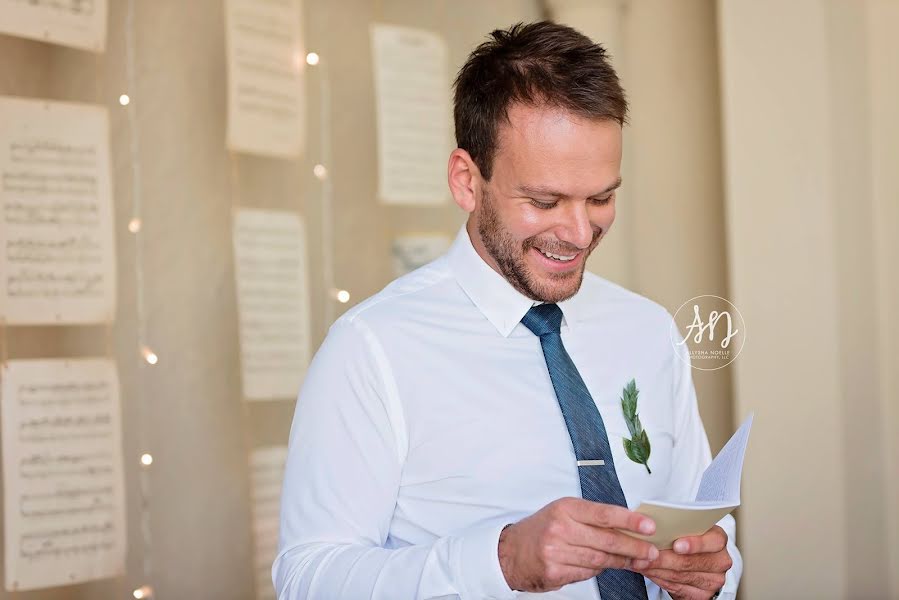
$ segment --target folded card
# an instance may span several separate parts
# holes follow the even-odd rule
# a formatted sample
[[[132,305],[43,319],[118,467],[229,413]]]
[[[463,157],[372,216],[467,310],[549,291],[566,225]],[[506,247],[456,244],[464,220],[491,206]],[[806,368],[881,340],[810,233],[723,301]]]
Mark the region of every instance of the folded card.
[[[646,500],[634,511],[653,518],[656,524],[656,532],[652,535],[628,534],[651,542],[660,549],[670,549],[676,539],[683,537],[703,534],[740,504],[740,486],[743,463],[753,418],[751,413],[704,472],[694,501]]]

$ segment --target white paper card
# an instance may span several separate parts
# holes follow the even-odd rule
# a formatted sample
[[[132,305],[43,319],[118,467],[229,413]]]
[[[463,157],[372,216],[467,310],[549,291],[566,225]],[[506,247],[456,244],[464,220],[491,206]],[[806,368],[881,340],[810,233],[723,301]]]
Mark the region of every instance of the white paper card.
[[[451,114],[449,99],[451,93],[446,42],[439,36],[423,30],[389,25],[371,25],[378,135],[379,199],[387,204],[438,204],[447,200],[446,165],[451,148],[450,133]]]
[[[288,451],[286,446],[255,448],[250,457],[251,477],[252,526],[254,541],[254,568],[256,575],[256,596],[258,600],[276,600],[271,575],[272,565],[277,553],[279,528],[280,500],[284,469]]]
[[[392,246],[392,256],[395,276],[399,277],[429,263],[446,252],[451,244],[451,239],[443,234],[435,233],[433,234],[412,234],[399,236],[394,239]]]
[[[99,52],[105,50],[107,12],[107,0],[0,0],[0,32],[23,37]]]
[[[751,414],[723,447],[704,473],[695,499],[697,503],[712,502],[731,504],[740,504],[740,489],[742,469],[750,431],[754,416]]]
[[[0,314],[11,324],[65,324],[106,322],[114,319],[116,292],[115,261],[110,170],[108,115],[104,107],[7,97],[0,97],[0,287]]]
[[[305,132],[303,71],[306,63],[301,40],[301,14],[299,0],[225,0],[228,88],[228,108],[227,141],[228,148],[236,151],[287,158],[299,156],[302,151]]]
[[[753,420],[751,413],[704,472],[695,500],[691,502],[656,500],[644,501],[635,511],[653,518],[656,523],[656,533],[646,537],[628,532],[635,537],[648,540],[661,549],[669,549],[678,538],[703,534],[740,504],[740,484],[744,457]]]
[[[292,212],[240,209],[234,215],[234,243],[243,389],[244,397],[250,400],[287,399],[296,397],[309,360],[309,310],[305,228],[300,216]]]
[[[124,574],[126,543],[119,386],[115,363],[106,359],[11,360],[2,371],[2,457],[4,486],[5,584],[7,590],[25,590],[71,584]]]

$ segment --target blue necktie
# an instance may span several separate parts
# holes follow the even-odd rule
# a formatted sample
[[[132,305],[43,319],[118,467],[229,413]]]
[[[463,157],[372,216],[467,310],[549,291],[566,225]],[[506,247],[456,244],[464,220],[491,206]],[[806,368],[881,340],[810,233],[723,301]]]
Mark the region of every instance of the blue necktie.
[[[586,500],[626,507],[626,501],[617,476],[607,434],[600,414],[576,367],[562,344],[560,329],[563,311],[555,304],[543,304],[531,308],[522,320],[523,324],[539,337],[549,373],[575,452],[577,461],[592,460],[604,460],[604,465],[578,467],[582,496]],[[647,594],[643,575],[626,570],[608,569],[596,577],[602,600],[647,600]]]

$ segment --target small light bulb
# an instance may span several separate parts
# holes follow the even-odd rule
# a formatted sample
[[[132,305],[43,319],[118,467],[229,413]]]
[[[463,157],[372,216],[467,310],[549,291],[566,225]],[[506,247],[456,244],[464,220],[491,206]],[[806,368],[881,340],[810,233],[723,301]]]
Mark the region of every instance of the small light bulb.
[[[139,218],[135,217],[129,221],[128,228],[131,233],[137,233],[140,231],[142,223]]]
[[[127,106],[130,102],[130,97],[126,94],[121,94],[119,98],[119,104],[123,106]]]
[[[149,348],[145,346],[142,349],[142,354],[147,363],[151,365],[156,365],[158,362],[158,356]]]
[[[152,455],[148,453],[145,453],[141,455],[140,459],[141,463],[145,466],[149,466],[153,463],[153,459]]]
[[[306,63],[312,66],[319,64],[320,58],[318,54],[314,52],[309,52],[306,56]]]
[[[347,303],[350,299],[350,293],[345,290],[338,290],[336,295],[336,299],[341,303]]]
[[[321,164],[316,164],[313,168],[313,173],[316,178],[320,180],[326,179],[327,175],[327,170],[325,166]]]
[[[152,597],[153,591],[150,586],[145,585],[138,588],[133,591],[133,597],[138,600],[147,599]]]

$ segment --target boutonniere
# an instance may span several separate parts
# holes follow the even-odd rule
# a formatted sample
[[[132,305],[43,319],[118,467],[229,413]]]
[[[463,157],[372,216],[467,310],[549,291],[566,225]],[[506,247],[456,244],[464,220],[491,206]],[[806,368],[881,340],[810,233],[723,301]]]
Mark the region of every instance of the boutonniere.
[[[623,389],[621,400],[622,409],[631,437],[623,440],[625,452],[629,459],[636,463],[644,465],[648,473],[652,474],[648,464],[651,450],[649,438],[640,421],[637,410],[637,404],[639,391],[636,386],[635,380],[633,378]]]

